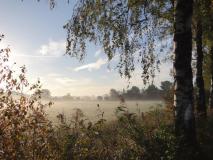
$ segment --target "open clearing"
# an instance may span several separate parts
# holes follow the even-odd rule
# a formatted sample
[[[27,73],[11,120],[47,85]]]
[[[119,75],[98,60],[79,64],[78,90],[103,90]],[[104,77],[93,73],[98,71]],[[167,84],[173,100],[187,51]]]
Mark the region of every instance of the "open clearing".
[[[115,114],[116,108],[120,105],[120,101],[55,101],[53,106],[47,109],[46,108],[49,119],[53,121],[55,123],[57,123],[57,119],[56,116],[61,113],[62,113],[69,119],[75,111],[76,107],[82,110],[86,118],[92,121],[93,121],[99,118],[98,115],[99,113],[100,115],[100,111],[98,111],[98,104],[100,107],[101,112],[104,112],[104,118],[108,120],[113,120],[111,119],[115,118]],[[136,113],[149,111],[151,108],[156,107],[162,107],[164,102],[160,101],[150,101],[146,100],[148,101],[128,101],[127,100],[126,105],[131,113],[132,112]]]

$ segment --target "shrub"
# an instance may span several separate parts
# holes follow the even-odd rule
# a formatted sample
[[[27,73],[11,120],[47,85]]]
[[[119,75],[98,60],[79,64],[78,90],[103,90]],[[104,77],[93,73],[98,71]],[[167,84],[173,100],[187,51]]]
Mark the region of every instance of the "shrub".
[[[53,159],[57,159],[57,153],[58,151],[53,130],[53,127],[51,123],[46,117],[46,113],[44,112],[44,108],[51,105],[51,103],[46,104],[42,104],[40,100],[40,90],[41,86],[39,81],[34,85],[30,85],[27,80],[25,74],[26,70],[25,66],[20,67],[20,73],[16,73],[13,69],[12,71],[9,61],[10,48],[6,48],[0,50],[0,116],[0,159],[14,160],[25,159],[27,160],[32,159],[40,160]],[[28,90],[32,93],[35,92],[31,96],[27,96],[22,92]]]

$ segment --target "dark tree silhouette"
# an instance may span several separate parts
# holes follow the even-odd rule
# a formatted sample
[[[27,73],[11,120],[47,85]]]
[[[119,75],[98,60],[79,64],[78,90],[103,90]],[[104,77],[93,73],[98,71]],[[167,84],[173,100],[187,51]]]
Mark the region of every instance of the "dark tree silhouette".
[[[175,127],[177,135],[181,137],[183,141],[189,144],[194,144],[196,141],[195,127],[195,123],[193,97],[193,93],[192,70],[191,64],[192,56],[192,31],[191,26],[192,22],[193,0],[176,0],[175,11],[174,39],[175,44],[174,71],[175,84],[174,93],[175,120]]]
[[[127,90],[126,96],[131,99],[140,99],[140,94],[141,96],[140,91],[140,90],[137,86],[133,86],[131,89]]]
[[[169,81],[163,81],[162,83],[161,81],[161,86],[160,86],[163,92],[164,93],[168,93],[171,89],[173,85],[174,84]]]

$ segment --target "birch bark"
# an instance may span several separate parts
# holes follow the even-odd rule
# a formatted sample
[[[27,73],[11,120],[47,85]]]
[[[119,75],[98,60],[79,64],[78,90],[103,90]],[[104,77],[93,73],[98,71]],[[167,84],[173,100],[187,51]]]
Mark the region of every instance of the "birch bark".
[[[182,137],[184,142],[189,143],[193,143],[196,141],[195,130],[194,106],[193,101],[193,88],[191,60],[192,60],[192,31],[191,26],[192,22],[193,4],[193,0],[175,0],[175,13],[174,36],[175,49],[174,54],[174,68],[175,90],[174,96],[175,118],[175,126],[176,134],[180,137]]]

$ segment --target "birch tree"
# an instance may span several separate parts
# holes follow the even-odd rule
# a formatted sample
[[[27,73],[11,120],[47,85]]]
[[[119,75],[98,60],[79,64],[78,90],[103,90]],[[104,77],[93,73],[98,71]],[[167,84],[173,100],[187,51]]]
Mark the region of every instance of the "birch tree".
[[[196,96],[197,104],[197,112],[200,117],[206,117],[206,112],[207,114],[206,107],[206,100],[204,83],[203,74],[203,61],[204,57],[203,46],[203,32],[202,9],[202,0],[196,0],[194,5],[195,11],[194,15],[195,23],[195,32],[196,50],[196,85],[198,89]]]
[[[192,22],[193,4],[193,0],[176,0],[175,5],[175,13],[174,36],[175,49],[174,53],[175,57],[174,58],[174,67],[175,89],[174,96],[175,118],[175,126],[176,132],[178,136],[183,136],[183,141],[190,143],[195,143],[196,139],[195,130],[194,103],[193,105],[193,89],[191,59],[192,61],[192,30],[191,26]]]
[[[175,127],[177,135],[184,138],[182,139],[189,144],[193,144],[196,142],[194,108],[193,95],[192,70],[191,64],[192,56],[192,30],[191,26],[192,22],[193,0],[167,0],[163,1],[153,0],[149,1],[125,0],[114,0],[110,1],[100,0],[82,0],[77,3],[72,17],[68,23],[64,27],[67,31],[67,44],[66,53],[72,57],[76,57],[81,60],[85,57],[86,42],[93,42],[102,46],[109,60],[118,55],[120,59],[118,66],[120,74],[130,78],[132,72],[135,68],[135,63],[138,59],[142,67],[142,77],[146,79],[153,76],[155,67],[153,68],[157,56],[153,54],[153,50],[156,39],[155,35],[159,36],[168,31],[174,32],[174,41],[175,45],[174,60],[174,68],[175,90],[174,96],[175,118]],[[139,49],[139,60],[135,54]],[[175,13],[173,6],[175,2]],[[170,28],[174,25],[173,29]]]
[[[210,63],[210,68],[209,66],[210,72],[210,76],[211,82],[210,89],[209,104],[208,104],[210,109],[213,109],[213,1],[211,0],[206,0],[204,1],[205,7],[205,38],[207,42],[206,43],[208,53],[209,51]]]
[[[212,111],[213,107],[213,44],[211,44],[210,52],[211,60],[211,83],[210,90],[209,103],[209,107]]]

